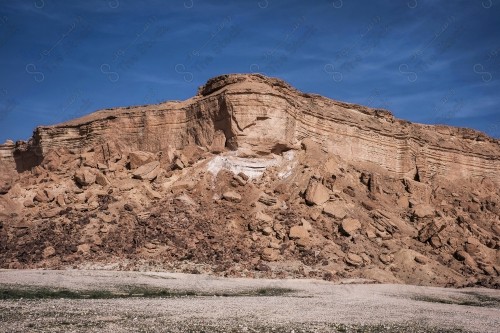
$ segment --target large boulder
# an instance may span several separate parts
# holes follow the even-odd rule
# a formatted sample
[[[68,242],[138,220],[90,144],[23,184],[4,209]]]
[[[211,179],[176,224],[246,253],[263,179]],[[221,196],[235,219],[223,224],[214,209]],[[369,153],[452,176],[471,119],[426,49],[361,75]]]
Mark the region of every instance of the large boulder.
[[[330,197],[329,189],[319,182],[315,180],[311,180],[307,188],[305,195],[305,199],[307,204],[312,205],[321,205],[328,201]]]
[[[161,170],[159,161],[154,161],[152,162],[151,162],[141,166],[133,172],[133,177],[138,179],[151,181],[155,179],[159,174]]]
[[[340,203],[331,202],[329,202],[324,205],[323,210],[323,214],[340,220],[346,217],[347,213],[345,209],[338,204]]]
[[[417,218],[423,218],[430,217],[434,216],[435,210],[433,207],[427,204],[418,204],[420,205],[416,205],[413,212],[413,216]]]
[[[40,202],[49,202],[50,200],[50,199],[47,193],[44,189],[39,189],[35,194],[33,201]],[[26,207],[28,207],[27,205]]]
[[[94,151],[90,151],[92,152],[86,152],[81,154],[80,157],[80,162],[82,166],[90,167],[93,168],[97,168],[97,162],[98,164]]]
[[[96,176],[96,183],[102,186],[106,186],[110,184],[110,182],[104,174],[100,172],[98,172]]]
[[[174,158],[172,168],[175,169],[181,170],[189,166],[189,161],[187,157],[184,154],[180,153],[181,154],[177,154]]]
[[[309,237],[309,233],[305,226],[294,226],[290,228],[290,230],[289,235],[290,239],[302,239],[307,238]]]
[[[349,252],[345,258],[345,262],[349,265],[356,267],[361,266],[363,263],[363,258],[357,254]]]
[[[426,242],[430,240],[434,236],[438,234],[446,228],[446,224],[441,221],[437,220],[431,222],[425,226],[419,231],[418,238],[421,242]]]
[[[155,156],[153,153],[141,151],[136,151],[129,153],[129,164],[131,169],[133,170],[138,168],[155,160]]]
[[[341,226],[341,230],[344,234],[348,236],[352,236],[355,232],[361,228],[361,223],[356,219],[351,218],[347,218],[342,221]]]
[[[88,168],[84,167],[77,170],[74,175],[74,178],[77,183],[82,186],[88,186],[94,184],[96,180],[96,175]]]

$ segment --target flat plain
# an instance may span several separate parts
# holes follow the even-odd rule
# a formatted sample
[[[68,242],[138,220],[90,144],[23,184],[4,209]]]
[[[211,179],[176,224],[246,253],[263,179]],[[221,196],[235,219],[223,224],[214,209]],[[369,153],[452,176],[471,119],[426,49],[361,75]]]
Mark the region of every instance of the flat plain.
[[[264,279],[222,278],[198,274],[194,275],[177,273],[88,270],[0,270],[0,332],[231,332],[497,332],[500,325],[500,291],[482,288],[457,289],[389,284],[373,284],[366,280],[345,280],[337,283],[308,279]]]

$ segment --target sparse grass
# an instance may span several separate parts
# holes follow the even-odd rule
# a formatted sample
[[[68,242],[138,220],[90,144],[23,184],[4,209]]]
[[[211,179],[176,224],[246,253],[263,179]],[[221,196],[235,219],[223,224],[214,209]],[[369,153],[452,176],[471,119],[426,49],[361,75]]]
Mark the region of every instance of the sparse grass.
[[[391,323],[368,325],[359,325],[353,324],[349,325],[341,324],[332,324],[331,326],[332,332],[361,333],[421,333],[447,333],[464,332],[463,330],[458,328],[448,329],[438,328],[419,324],[409,322],[411,323],[401,323],[395,324]]]
[[[186,297],[206,297],[210,296],[227,297],[244,297],[267,296],[282,296],[294,292],[294,289],[280,288],[262,288],[254,290],[233,292],[229,291],[217,292],[205,292],[189,290],[179,290],[134,286],[125,286],[117,290],[73,290],[56,288],[36,287],[25,288],[0,286],[0,300],[25,299],[111,299],[141,297],[144,298],[163,298]]]
[[[420,295],[411,298],[414,300],[435,303],[458,305],[466,306],[485,307],[500,308],[500,298],[497,298],[475,292],[464,292],[462,297],[456,297],[442,298],[434,296]]]
[[[110,314],[111,318],[102,318],[103,308],[92,307],[83,311],[66,310],[67,302],[55,306],[43,306],[32,316],[27,316],[19,310],[30,304],[42,304],[46,305],[55,304],[48,300],[34,300],[29,302],[21,302],[16,305],[10,305],[1,320],[8,326],[18,327],[17,332],[27,331],[35,333],[50,332],[114,332],[118,324],[121,331],[144,332],[197,333],[201,332],[222,333],[241,333],[245,332],[262,333],[334,333],[338,332],[351,333],[443,333],[462,332],[467,332],[459,327],[451,328],[438,327],[419,322],[408,321],[408,322],[365,324],[353,324],[316,322],[308,323],[276,323],[261,321],[256,317],[254,321],[249,318],[236,318],[215,320],[194,317],[187,320],[177,320],[168,314],[148,313],[139,313],[126,311]],[[82,300],[70,300],[71,304],[76,304]],[[108,307],[107,303],[103,306]]]

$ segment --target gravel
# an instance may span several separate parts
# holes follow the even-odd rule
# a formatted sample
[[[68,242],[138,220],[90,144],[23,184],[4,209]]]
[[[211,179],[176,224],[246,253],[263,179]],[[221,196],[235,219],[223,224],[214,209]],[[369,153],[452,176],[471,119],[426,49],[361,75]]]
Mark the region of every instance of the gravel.
[[[357,280],[345,281],[341,284],[316,280],[278,280],[222,278],[174,273],[70,270],[60,271],[36,270],[0,270],[0,290],[71,290],[83,293],[90,290],[116,292],[117,298],[95,299],[45,298],[44,297],[0,299],[0,332],[243,332],[465,332],[497,332],[500,325],[500,290],[470,288],[464,289],[451,289],[403,285],[360,284]],[[175,291],[172,297],[148,297],[118,293],[132,286],[150,290],[166,290]],[[289,290],[293,291],[270,296],[260,290]]]

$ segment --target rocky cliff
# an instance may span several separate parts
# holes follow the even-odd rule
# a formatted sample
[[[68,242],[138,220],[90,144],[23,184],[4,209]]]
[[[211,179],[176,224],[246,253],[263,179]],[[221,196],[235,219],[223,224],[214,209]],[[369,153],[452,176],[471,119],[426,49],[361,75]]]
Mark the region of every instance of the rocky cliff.
[[[170,102],[154,105],[103,110],[78,119],[54,126],[38,127],[34,133],[31,150],[39,149],[42,156],[50,150],[61,147],[77,150],[112,141],[134,149],[153,152],[164,151],[170,147],[180,149],[190,144],[208,148],[213,144],[218,132],[223,133],[228,148],[247,147],[267,153],[276,145],[295,146],[304,138],[311,138],[320,144],[325,152],[337,155],[349,161],[374,164],[397,177],[417,176],[424,182],[440,176],[450,180],[472,177],[480,179],[486,176],[500,184],[500,143],[482,133],[468,129],[416,124],[396,119],[387,111],[334,101],[317,95],[301,93],[281,80],[257,75],[225,75],[211,79],[202,87],[194,98],[181,102]],[[3,146],[1,152],[12,148]],[[7,159],[5,151],[0,158]]]
[[[185,101],[103,110],[59,125],[38,127],[29,142],[8,142],[0,147],[0,212],[1,265],[5,267],[83,264],[112,261],[113,255],[132,265],[146,260],[171,267],[207,265],[209,271],[231,274],[292,274],[333,278],[355,275],[386,281],[447,285],[456,285],[475,280],[487,285],[498,285],[499,263],[499,232],[500,142],[474,130],[416,124],[394,118],[388,111],[335,101],[317,95],[302,93],[281,80],[257,75],[234,74],[213,78],[200,88],[196,96]],[[441,276],[431,274],[432,270],[445,273]],[[412,278],[411,269],[421,272]]]

